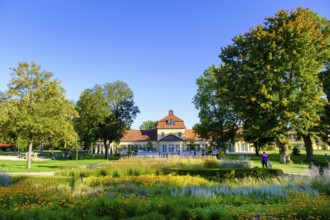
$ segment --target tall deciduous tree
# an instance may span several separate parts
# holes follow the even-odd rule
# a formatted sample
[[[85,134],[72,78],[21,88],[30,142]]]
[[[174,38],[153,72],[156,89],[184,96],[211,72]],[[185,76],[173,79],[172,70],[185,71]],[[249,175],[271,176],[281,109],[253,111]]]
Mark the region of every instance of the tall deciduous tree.
[[[233,44],[222,49],[220,57],[236,89],[232,91],[232,102],[236,110],[244,120],[249,120],[252,128],[260,131],[268,129],[267,135],[273,135],[277,137],[285,136],[289,130],[294,130],[303,137],[305,144],[308,160],[313,160],[313,154],[311,138],[315,133],[315,128],[320,125],[320,111],[323,107],[322,90],[319,74],[329,56],[329,35],[328,31],[329,21],[320,17],[315,13],[307,9],[299,8],[290,12],[281,10],[273,17],[265,19],[264,25],[259,25],[243,35],[236,36],[233,40]],[[283,150],[282,139],[278,138],[278,142]]]
[[[200,123],[197,123],[193,128],[198,135],[203,138],[211,140],[211,144],[217,148],[222,148],[225,152],[227,148],[228,141],[235,142],[235,134],[238,127],[239,119],[238,115],[233,112],[232,108],[226,98],[227,93],[226,92],[223,85],[225,82],[221,78],[220,72],[222,71],[221,67],[217,68],[213,66],[206,70],[202,76],[197,79],[198,90],[196,95],[194,97],[193,102],[196,108],[199,112]]]
[[[320,77],[321,80],[323,84],[323,90],[325,94],[326,100],[325,98],[325,103],[323,111],[321,113],[321,125],[318,130],[323,141],[325,141],[329,146],[330,142],[330,65],[330,61],[326,64],[326,68],[321,72]]]
[[[87,143],[91,143],[101,139],[103,140],[105,148],[105,158],[108,158],[109,145],[113,142],[117,142],[122,138],[124,134],[130,127],[139,112],[138,107],[134,105],[133,92],[125,82],[120,81],[116,81],[112,83],[106,83],[102,86],[96,85],[93,89],[84,91],[81,96],[77,104],[77,110],[81,116],[76,121],[76,128],[82,139]]]
[[[158,124],[158,121],[155,121],[150,120],[146,121],[142,122],[142,123],[139,128],[141,130],[149,130],[156,129]]]
[[[76,109],[79,114],[79,117],[75,119],[75,128],[79,136],[80,140],[85,147],[87,149],[98,140],[99,136],[99,124],[102,124],[105,119],[109,114],[109,111],[103,93],[103,89],[101,85],[97,85],[91,89],[87,89],[83,91],[76,105]]]
[[[29,140],[27,164],[27,168],[31,169],[31,158],[34,140],[53,137],[62,139],[68,143],[72,143],[76,141],[77,136],[72,125],[72,121],[76,114],[73,103],[65,98],[65,91],[60,85],[60,81],[52,79],[53,74],[49,72],[40,70],[42,68],[34,63],[30,64],[23,62],[18,64],[18,68],[13,68],[12,79],[8,85],[7,98],[3,103],[7,117],[2,126],[14,132],[17,136]]]

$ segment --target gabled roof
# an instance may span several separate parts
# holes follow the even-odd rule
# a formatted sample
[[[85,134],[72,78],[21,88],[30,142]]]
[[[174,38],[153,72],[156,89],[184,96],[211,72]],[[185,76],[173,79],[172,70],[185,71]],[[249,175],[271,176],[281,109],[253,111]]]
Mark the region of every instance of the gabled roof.
[[[170,129],[184,129],[186,128],[183,120],[174,115],[172,110],[170,110],[168,115],[162,119],[158,121],[157,129],[165,129],[163,128]],[[175,125],[169,125],[166,123],[170,120],[173,120],[174,124]]]
[[[159,140],[160,141],[183,141],[183,139],[176,136],[172,134],[168,135]]]
[[[186,129],[185,137],[186,141],[198,141],[203,140],[191,129]]]
[[[130,130],[126,131],[126,132],[123,138],[121,138],[120,142],[126,142],[143,141],[157,141],[157,130],[155,129],[151,130]]]

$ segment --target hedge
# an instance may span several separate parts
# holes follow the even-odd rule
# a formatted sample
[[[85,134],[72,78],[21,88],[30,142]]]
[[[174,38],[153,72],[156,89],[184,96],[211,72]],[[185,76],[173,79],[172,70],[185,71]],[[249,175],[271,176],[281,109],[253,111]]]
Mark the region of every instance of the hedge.
[[[203,169],[190,169],[170,168],[166,168],[162,170],[164,174],[184,175],[199,176],[200,176],[207,179],[216,181],[220,181],[224,179],[233,178],[255,177],[256,178],[275,177],[283,175],[283,171],[279,169],[271,169],[249,168],[243,168],[229,169],[225,168]]]

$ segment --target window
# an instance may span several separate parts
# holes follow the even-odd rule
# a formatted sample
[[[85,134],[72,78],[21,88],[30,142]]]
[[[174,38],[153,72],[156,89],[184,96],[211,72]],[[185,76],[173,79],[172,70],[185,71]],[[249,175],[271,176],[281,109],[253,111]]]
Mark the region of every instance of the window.
[[[174,121],[171,119],[170,118],[167,122],[167,125],[172,126],[174,125]]]
[[[178,136],[181,137],[182,135],[182,133],[180,132],[178,132]]]
[[[167,152],[167,145],[162,145],[162,152]]]
[[[164,137],[164,132],[162,132],[161,135],[161,137]]]
[[[248,147],[246,143],[242,143],[241,146],[241,151],[248,151]]]

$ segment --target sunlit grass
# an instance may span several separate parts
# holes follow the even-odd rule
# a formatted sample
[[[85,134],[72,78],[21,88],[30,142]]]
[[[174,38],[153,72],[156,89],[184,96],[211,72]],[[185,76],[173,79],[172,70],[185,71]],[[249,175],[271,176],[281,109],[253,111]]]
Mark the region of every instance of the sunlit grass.
[[[80,167],[85,166],[91,164],[104,164],[110,162],[103,159],[95,159],[91,160],[50,160],[36,161],[32,161],[32,167],[31,169],[27,169],[27,162],[25,161],[6,161],[4,160],[0,161],[0,169],[2,169],[7,172],[30,172],[51,171],[58,171],[69,168],[76,167]]]

